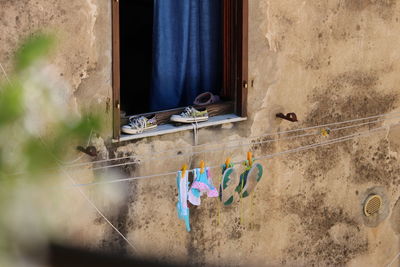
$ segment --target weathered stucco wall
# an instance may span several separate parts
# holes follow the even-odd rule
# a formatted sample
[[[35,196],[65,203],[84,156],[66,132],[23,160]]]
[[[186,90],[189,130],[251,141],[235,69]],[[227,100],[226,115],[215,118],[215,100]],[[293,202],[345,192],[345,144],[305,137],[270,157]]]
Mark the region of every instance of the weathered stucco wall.
[[[397,163],[400,156],[400,127],[393,127],[371,136],[262,161],[266,172],[253,197],[227,208],[221,208],[216,199],[204,199],[201,206],[191,210],[192,233],[186,233],[183,223],[177,219],[175,207],[177,192],[173,175],[124,183],[126,197],[120,201],[121,205],[108,201],[107,196],[92,193],[93,188],[84,188],[135,246],[138,254],[166,260],[179,260],[187,263],[244,266],[297,266],[321,265],[382,266],[390,262],[400,249],[399,237],[400,199],[400,168]],[[220,147],[217,143],[273,132],[368,116],[399,110],[400,32],[400,3],[394,0],[275,1],[269,0],[250,0],[250,24],[249,63],[252,86],[249,90],[248,106],[249,119],[245,122],[199,130],[199,144],[212,144],[205,149]],[[105,0],[51,1],[47,0],[23,1],[0,0],[0,59],[8,68],[13,49],[20,38],[38,29],[56,29],[61,35],[60,49],[53,61],[60,68],[60,75],[69,80],[79,108],[86,108],[92,101],[110,119],[109,101],[111,94],[111,59],[110,4]],[[202,158],[210,165],[222,164],[228,155],[235,161],[245,158],[246,147],[214,152],[197,153],[191,158],[186,154],[192,151],[193,137],[191,131],[107,146],[111,156],[135,155],[142,156],[140,164],[126,166],[120,169],[120,175],[137,176],[175,171],[191,159],[194,168]],[[85,240],[84,244],[131,251],[127,245],[92,211],[84,228],[93,230],[73,235],[75,239]],[[382,193],[387,212],[380,223],[369,221],[362,215],[362,203],[370,192]],[[256,157],[325,140],[317,136],[252,146]],[[294,124],[274,118],[275,112],[296,112],[300,121]],[[331,134],[331,138],[369,129],[366,126]],[[157,158],[142,155],[168,150]],[[368,126],[388,125],[399,121],[395,119]],[[211,172],[217,185],[219,170],[215,169]],[[176,158],[163,159],[163,155]]]
[[[110,106],[112,94],[111,57],[111,1],[54,0],[35,1],[27,0],[0,0],[0,7],[0,60],[7,72],[11,72],[13,65],[13,54],[20,43],[30,35],[39,32],[48,32],[54,34],[58,41],[55,53],[52,56],[52,62],[57,68],[59,78],[67,80],[71,86],[69,94],[78,105],[80,110],[94,109],[104,115],[108,136],[112,116]]]

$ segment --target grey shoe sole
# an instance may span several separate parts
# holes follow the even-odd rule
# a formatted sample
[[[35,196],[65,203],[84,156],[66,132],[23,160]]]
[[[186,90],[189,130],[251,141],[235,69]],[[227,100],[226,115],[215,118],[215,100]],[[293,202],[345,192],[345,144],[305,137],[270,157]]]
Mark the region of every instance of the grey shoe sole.
[[[208,120],[208,116],[206,117],[189,118],[185,118],[178,116],[173,116],[175,115],[171,116],[170,120],[174,122],[184,123],[188,123],[203,122]]]
[[[124,133],[129,134],[136,134],[143,133],[141,132],[140,132],[136,129],[132,129],[127,127],[125,128],[126,127],[121,127],[121,131]],[[143,132],[145,131],[153,130],[153,129],[157,128],[157,125],[154,125],[143,129]]]

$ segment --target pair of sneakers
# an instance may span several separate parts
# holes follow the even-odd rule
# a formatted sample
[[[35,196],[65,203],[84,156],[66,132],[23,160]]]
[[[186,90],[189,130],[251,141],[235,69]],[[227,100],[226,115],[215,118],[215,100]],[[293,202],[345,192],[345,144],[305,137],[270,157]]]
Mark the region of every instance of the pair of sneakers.
[[[157,127],[157,124],[155,116],[151,118],[147,118],[143,116],[133,116],[129,118],[129,123],[121,127],[122,133],[132,134],[136,134],[141,133],[144,131],[151,130]],[[208,120],[208,113],[206,108],[200,108],[196,109],[193,107],[186,107],[182,113],[178,115],[172,115],[170,118],[171,121],[178,124],[181,123],[194,123],[206,121]],[[211,104],[216,103],[220,101],[220,97],[209,92],[205,92],[196,97],[194,104],[198,106],[205,106]]]
[[[151,118],[147,118],[143,116],[133,116],[129,118],[129,124],[122,126],[121,131],[127,134],[137,134],[150,130],[155,129],[157,126],[156,115]],[[193,108],[195,107],[186,107],[182,113],[178,115],[172,115],[170,119],[172,122],[179,123],[190,123],[208,121],[208,113],[206,108],[198,109]]]
[[[151,130],[157,127],[157,124],[155,116],[151,118],[147,118],[143,116],[133,116],[129,118],[129,123],[121,127],[122,132],[128,134],[136,134],[141,133],[144,131]],[[170,118],[171,121],[175,123],[194,123],[206,121],[208,120],[208,113],[206,108],[200,108],[196,109],[193,107],[186,107],[182,113],[178,115],[172,115]],[[194,104],[198,106],[204,106],[215,103],[220,101],[220,97],[209,92],[205,92],[196,97]]]

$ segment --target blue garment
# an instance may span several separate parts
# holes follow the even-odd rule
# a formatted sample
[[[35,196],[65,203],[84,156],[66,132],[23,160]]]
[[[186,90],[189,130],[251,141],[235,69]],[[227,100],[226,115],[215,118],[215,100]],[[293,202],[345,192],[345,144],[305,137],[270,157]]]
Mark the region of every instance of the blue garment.
[[[222,74],[222,1],[214,0],[154,0],[153,57],[152,85],[150,103],[152,111],[164,110],[193,104],[195,97],[201,93],[208,91],[218,94],[221,88]]]
[[[187,204],[188,196],[188,172],[186,172],[184,177],[182,177],[182,172],[178,171],[176,179],[178,190],[178,199],[177,206],[176,204],[178,214],[178,218],[185,221],[186,229],[189,233],[190,231],[189,209]]]

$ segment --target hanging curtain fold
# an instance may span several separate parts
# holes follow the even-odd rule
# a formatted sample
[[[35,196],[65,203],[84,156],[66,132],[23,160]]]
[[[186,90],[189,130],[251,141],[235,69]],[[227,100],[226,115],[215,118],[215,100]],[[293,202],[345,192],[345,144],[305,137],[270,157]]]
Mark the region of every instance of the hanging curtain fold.
[[[152,111],[156,111],[191,105],[197,95],[207,91],[218,94],[221,88],[222,68],[222,5],[220,0],[154,0],[153,56],[152,85],[150,103]]]

